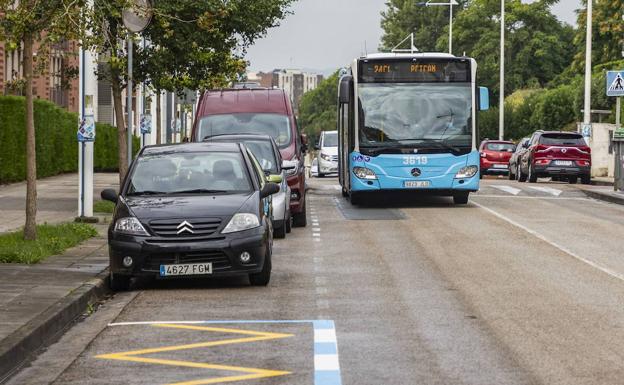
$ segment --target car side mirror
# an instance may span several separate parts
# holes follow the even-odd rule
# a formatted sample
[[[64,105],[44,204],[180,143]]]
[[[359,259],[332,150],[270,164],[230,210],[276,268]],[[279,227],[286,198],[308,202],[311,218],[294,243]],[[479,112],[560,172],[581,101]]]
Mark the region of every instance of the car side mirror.
[[[297,162],[294,161],[284,160],[282,164],[282,169],[285,170],[292,170],[296,169],[297,165]]]
[[[315,144],[314,148],[316,151],[320,150],[320,146],[317,142],[317,144]]]
[[[528,140],[524,142],[523,141],[522,147],[526,149],[529,148],[529,144],[530,144]]]
[[[261,198],[267,198],[267,197],[277,193],[281,190],[279,185],[275,183],[270,182],[265,184],[260,193]]]
[[[276,175],[272,174],[267,177],[267,179],[270,183],[281,184],[283,180],[282,176],[280,175]]]
[[[115,189],[106,189],[101,192],[101,199],[115,203],[119,202],[118,201],[118,195]]]

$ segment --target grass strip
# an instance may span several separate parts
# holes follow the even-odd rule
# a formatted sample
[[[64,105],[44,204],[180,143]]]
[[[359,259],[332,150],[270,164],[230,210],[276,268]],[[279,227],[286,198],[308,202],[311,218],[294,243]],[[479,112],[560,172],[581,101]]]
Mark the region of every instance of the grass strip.
[[[62,224],[54,225],[45,224],[37,226],[38,238],[34,241],[27,241],[23,239],[23,230],[0,235],[0,263],[13,263],[34,264],[39,262],[50,256],[61,254],[67,249],[75,246],[84,241],[97,235],[97,230],[91,225],[79,223],[66,223]]]
[[[94,206],[93,208],[94,212],[99,213],[101,213],[112,214],[114,210],[115,206],[115,204],[109,201],[108,201],[99,200],[94,202]]]

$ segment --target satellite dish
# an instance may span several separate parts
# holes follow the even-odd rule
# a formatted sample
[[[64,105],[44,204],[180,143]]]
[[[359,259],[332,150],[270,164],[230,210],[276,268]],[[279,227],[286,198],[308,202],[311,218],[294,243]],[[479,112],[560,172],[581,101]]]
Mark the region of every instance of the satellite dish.
[[[132,0],[132,4],[131,7],[123,10],[122,15],[123,22],[125,26],[130,32],[137,33],[143,31],[150,23],[153,13],[152,5],[150,0]]]

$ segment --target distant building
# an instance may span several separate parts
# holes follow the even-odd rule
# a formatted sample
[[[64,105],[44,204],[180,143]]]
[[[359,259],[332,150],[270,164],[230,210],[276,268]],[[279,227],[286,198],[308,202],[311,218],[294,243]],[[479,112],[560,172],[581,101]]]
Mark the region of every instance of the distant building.
[[[295,113],[298,114],[300,102],[304,94],[317,88],[320,83],[323,79],[323,76],[318,74],[292,69],[275,69],[272,74],[272,87],[283,89],[290,95]]]
[[[266,88],[272,88],[273,86],[273,73],[257,72],[249,72],[251,73],[247,73],[247,81],[250,82],[254,82],[259,83],[261,87]]]
[[[47,68],[44,74],[35,74],[33,81],[33,95],[35,99],[44,99],[52,102],[72,112],[78,112],[79,106],[79,80],[77,76],[70,77],[66,76],[78,67],[78,43],[71,40],[53,45],[48,59]],[[0,41],[0,88],[3,95],[22,95],[23,91],[18,81],[23,78],[22,58],[23,54],[21,49],[9,51],[5,47],[5,43]],[[36,42],[33,48],[34,53],[39,52],[41,46]],[[34,63],[35,68],[38,63]]]

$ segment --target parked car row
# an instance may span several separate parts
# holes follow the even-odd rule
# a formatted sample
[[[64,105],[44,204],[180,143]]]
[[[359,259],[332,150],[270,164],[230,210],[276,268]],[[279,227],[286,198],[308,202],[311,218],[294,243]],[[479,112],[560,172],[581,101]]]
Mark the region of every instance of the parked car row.
[[[273,238],[284,238],[293,226],[306,226],[305,173],[302,156],[306,151],[306,139],[298,130],[289,99],[283,91],[262,89],[234,89],[205,92],[199,104],[191,143],[144,147],[133,163],[119,192],[105,189],[101,198],[117,203],[109,232],[110,283],[113,290],[127,290],[134,276],[154,276],[160,279],[187,277],[210,277],[248,275],[251,285],[267,285],[271,277]]]
[[[572,184],[577,183],[579,179],[584,184],[591,184],[591,150],[580,133],[553,131],[537,131],[530,137],[522,139],[516,147],[513,142],[485,140],[480,146],[481,156],[481,175],[492,174],[507,174],[510,180],[534,183],[540,178],[549,177],[556,181],[567,181]]]

